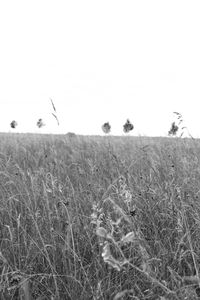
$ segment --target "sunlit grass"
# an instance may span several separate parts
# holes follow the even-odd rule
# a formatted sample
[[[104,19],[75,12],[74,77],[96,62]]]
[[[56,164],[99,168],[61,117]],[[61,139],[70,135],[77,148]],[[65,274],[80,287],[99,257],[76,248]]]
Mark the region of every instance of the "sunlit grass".
[[[0,134],[0,224],[1,244],[0,261],[1,283],[1,299],[167,299],[198,299],[199,287],[199,241],[200,227],[199,223],[200,209],[199,201],[200,181],[200,146],[198,140],[183,139],[128,137],[104,137],[60,136],[25,134]]]

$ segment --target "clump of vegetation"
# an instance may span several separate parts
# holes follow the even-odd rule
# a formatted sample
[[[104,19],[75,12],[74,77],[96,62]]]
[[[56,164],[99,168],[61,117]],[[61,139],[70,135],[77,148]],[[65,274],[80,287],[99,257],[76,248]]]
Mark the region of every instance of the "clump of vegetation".
[[[110,133],[111,129],[111,124],[110,126],[109,122],[107,122],[103,124],[102,127],[102,131],[106,134]]]
[[[39,119],[38,119],[37,123],[37,127],[40,128],[44,127],[45,125],[45,124],[41,118]]]
[[[169,136],[176,136],[177,133],[179,128],[175,123],[174,121],[171,125],[171,127],[168,133]]]
[[[126,134],[127,133],[133,130],[134,128],[133,124],[129,121],[129,120],[128,118],[126,122],[123,126],[123,130]]]
[[[65,135],[70,138],[75,138],[76,136],[77,135],[73,132],[69,132]]]
[[[174,112],[174,114],[176,118],[176,122],[173,122],[171,125],[171,127],[168,133],[168,136],[177,136],[177,134],[180,130],[180,134],[179,137],[188,136],[192,138],[193,140],[193,138],[188,129],[184,124],[183,115],[178,112]]]
[[[13,120],[10,124],[11,128],[15,129],[16,128],[18,124],[17,121]]]

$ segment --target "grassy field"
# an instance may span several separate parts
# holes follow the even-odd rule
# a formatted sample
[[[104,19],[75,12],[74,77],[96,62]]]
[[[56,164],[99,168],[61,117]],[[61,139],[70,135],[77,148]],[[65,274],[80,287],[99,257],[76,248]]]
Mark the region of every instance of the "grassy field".
[[[154,300],[177,299],[200,299],[200,141],[190,139],[134,137],[87,137],[68,135],[59,136],[26,134],[0,134],[0,299],[22,299],[26,300],[61,299],[83,300],[124,299]]]

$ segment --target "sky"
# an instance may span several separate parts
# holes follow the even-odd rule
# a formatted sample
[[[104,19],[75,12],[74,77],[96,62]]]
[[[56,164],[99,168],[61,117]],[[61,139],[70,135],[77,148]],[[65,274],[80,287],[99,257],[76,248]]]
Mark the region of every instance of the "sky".
[[[18,121],[18,126],[14,131],[25,132],[40,132],[61,133],[74,132],[78,134],[102,134],[101,125],[105,122],[110,121],[112,134],[117,135],[123,134],[122,127],[128,117],[134,126],[133,135],[166,136],[171,124],[174,119],[173,112],[177,111],[182,114],[186,126],[194,137],[199,137],[200,120],[199,116],[200,90],[200,0],[187,1],[183,0],[124,0],[72,0],[17,0],[0,1],[0,131],[12,131],[9,125],[12,120]],[[50,98],[54,101],[60,123],[59,127],[51,114],[53,110],[51,105]],[[41,131],[36,127],[36,123],[39,118],[43,119],[46,125]]]

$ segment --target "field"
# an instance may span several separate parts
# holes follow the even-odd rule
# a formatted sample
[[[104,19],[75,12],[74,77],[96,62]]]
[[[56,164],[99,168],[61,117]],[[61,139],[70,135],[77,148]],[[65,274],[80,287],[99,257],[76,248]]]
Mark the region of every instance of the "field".
[[[94,137],[66,135],[59,136],[26,134],[0,134],[0,299],[41,300],[48,299],[52,300],[67,299],[71,300],[136,299],[142,300],[189,299],[200,299],[200,140],[173,138],[123,137]]]

